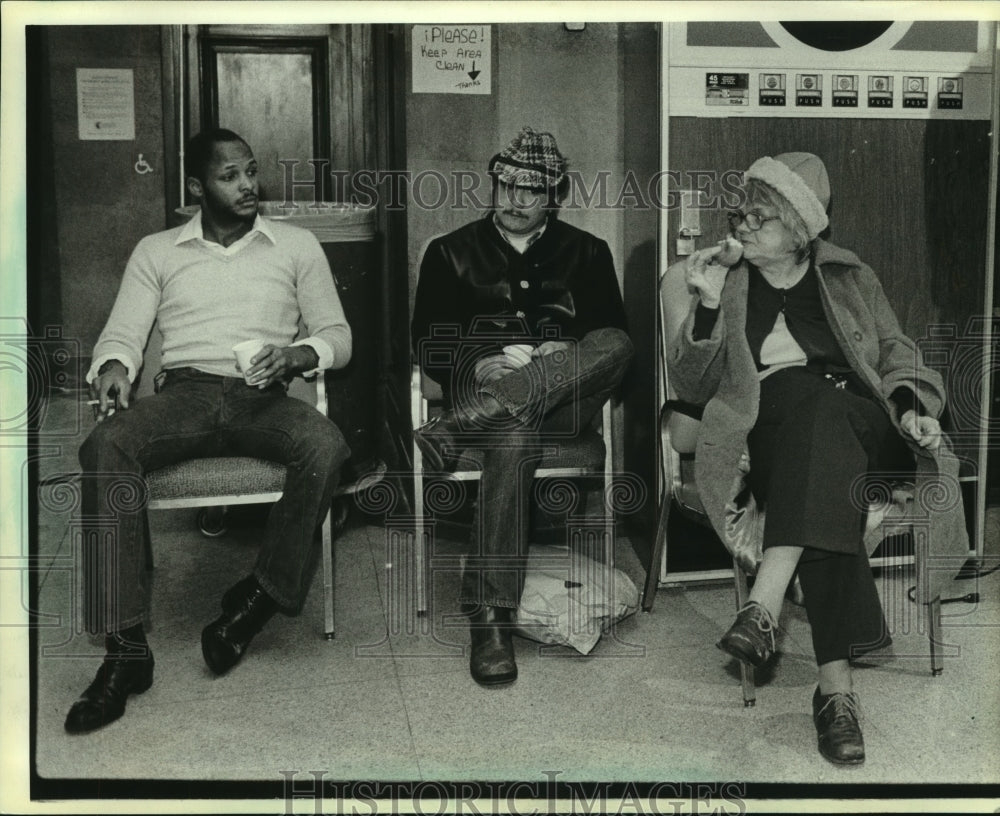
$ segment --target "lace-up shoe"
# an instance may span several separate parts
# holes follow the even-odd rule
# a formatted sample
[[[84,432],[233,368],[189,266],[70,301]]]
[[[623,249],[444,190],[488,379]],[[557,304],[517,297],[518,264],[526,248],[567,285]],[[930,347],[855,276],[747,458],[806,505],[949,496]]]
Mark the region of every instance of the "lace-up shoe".
[[[718,648],[736,658],[755,667],[763,666],[775,653],[777,624],[770,612],[756,601],[749,601],[739,611],[735,622],[716,644]]]

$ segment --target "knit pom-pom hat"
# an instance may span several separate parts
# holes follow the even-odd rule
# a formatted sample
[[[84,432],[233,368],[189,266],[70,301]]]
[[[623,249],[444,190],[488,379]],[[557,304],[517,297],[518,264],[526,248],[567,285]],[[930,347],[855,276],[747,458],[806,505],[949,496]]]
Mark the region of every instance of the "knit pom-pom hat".
[[[745,173],[746,178],[756,178],[771,186],[787,199],[806,225],[811,240],[827,228],[829,222],[826,211],[830,198],[829,179],[823,161],[813,154],[802,152],[792,152],[777,155],[773,158],[765,156],[755,161]]]

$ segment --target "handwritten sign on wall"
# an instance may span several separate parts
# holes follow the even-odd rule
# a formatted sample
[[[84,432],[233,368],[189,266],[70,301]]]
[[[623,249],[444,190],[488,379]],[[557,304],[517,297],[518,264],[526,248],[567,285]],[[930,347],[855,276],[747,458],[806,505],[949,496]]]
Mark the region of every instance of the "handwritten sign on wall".
[[[412,31],[412,92],[419,93],[487,94],[491,93],[491,29],[489,25],[414,25]]]
[[[76,68],[79,140],[133,140],[135,136],[134,78],[132,69],[94,69]]]

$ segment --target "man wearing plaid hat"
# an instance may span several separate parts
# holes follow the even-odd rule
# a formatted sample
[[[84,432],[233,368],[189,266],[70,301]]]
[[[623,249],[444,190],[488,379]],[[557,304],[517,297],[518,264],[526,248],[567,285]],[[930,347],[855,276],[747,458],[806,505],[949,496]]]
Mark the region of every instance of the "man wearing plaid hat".
[[[414,433],[428,467],[441,471],[454,469],[463,450],[477,449],[482,471],[471,554],[466,558],[460,599],[470,618],[472,678],[487,686],[511,683],[518,677],[510,629],[523,587],[528,545],[530,487],[543,451],[586,430],[621,380],[633,353],[611,253],[605,241],[557,219],[558,209],[568,189],[567,164],[551,134],[526,128],[488,164],[493,187],[492,207],[485,216],[429,243],[421,264],[412,325],[413,348],[425,373],[440,384],[449,408]]]

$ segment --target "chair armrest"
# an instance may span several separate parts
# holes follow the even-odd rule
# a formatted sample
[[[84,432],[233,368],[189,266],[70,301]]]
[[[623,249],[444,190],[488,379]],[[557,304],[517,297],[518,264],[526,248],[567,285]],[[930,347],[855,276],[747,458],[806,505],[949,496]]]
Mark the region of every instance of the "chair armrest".
[[[425,401],[429,403],[442,403],[444,399],[443,389],[439,383],[430,377],[418,366],[417,370],[419,374],[419,383],[420,391]]]
[[[703,413],[704,407],[691,403],[678,400],[665,400],[663,409],[682,414],[697,421],[701,420]]]
[[[661,434],[665,442],[669,443],[670,447],[679,454],[691,454],[695,452],[700,423],[701,409],[697,406],[677,401],[667,401],[661,411]]]
[[[411,367],[410,390],[410,403],[411,425],[413,429],[420,427],[426,420],[427,411],[421,388],[422,373],[418,364],[413,363]]]
[[[328,396],[326,382],[325,372],[320,370],[315,377],[316,383],[316,409],[325,416],[329,416]]]
[[[610,474],[614,472],[613,437],[612,405],[613,399],[609,397],[605,402],[602,409],[602,434],[605,450],[605,473]]]

